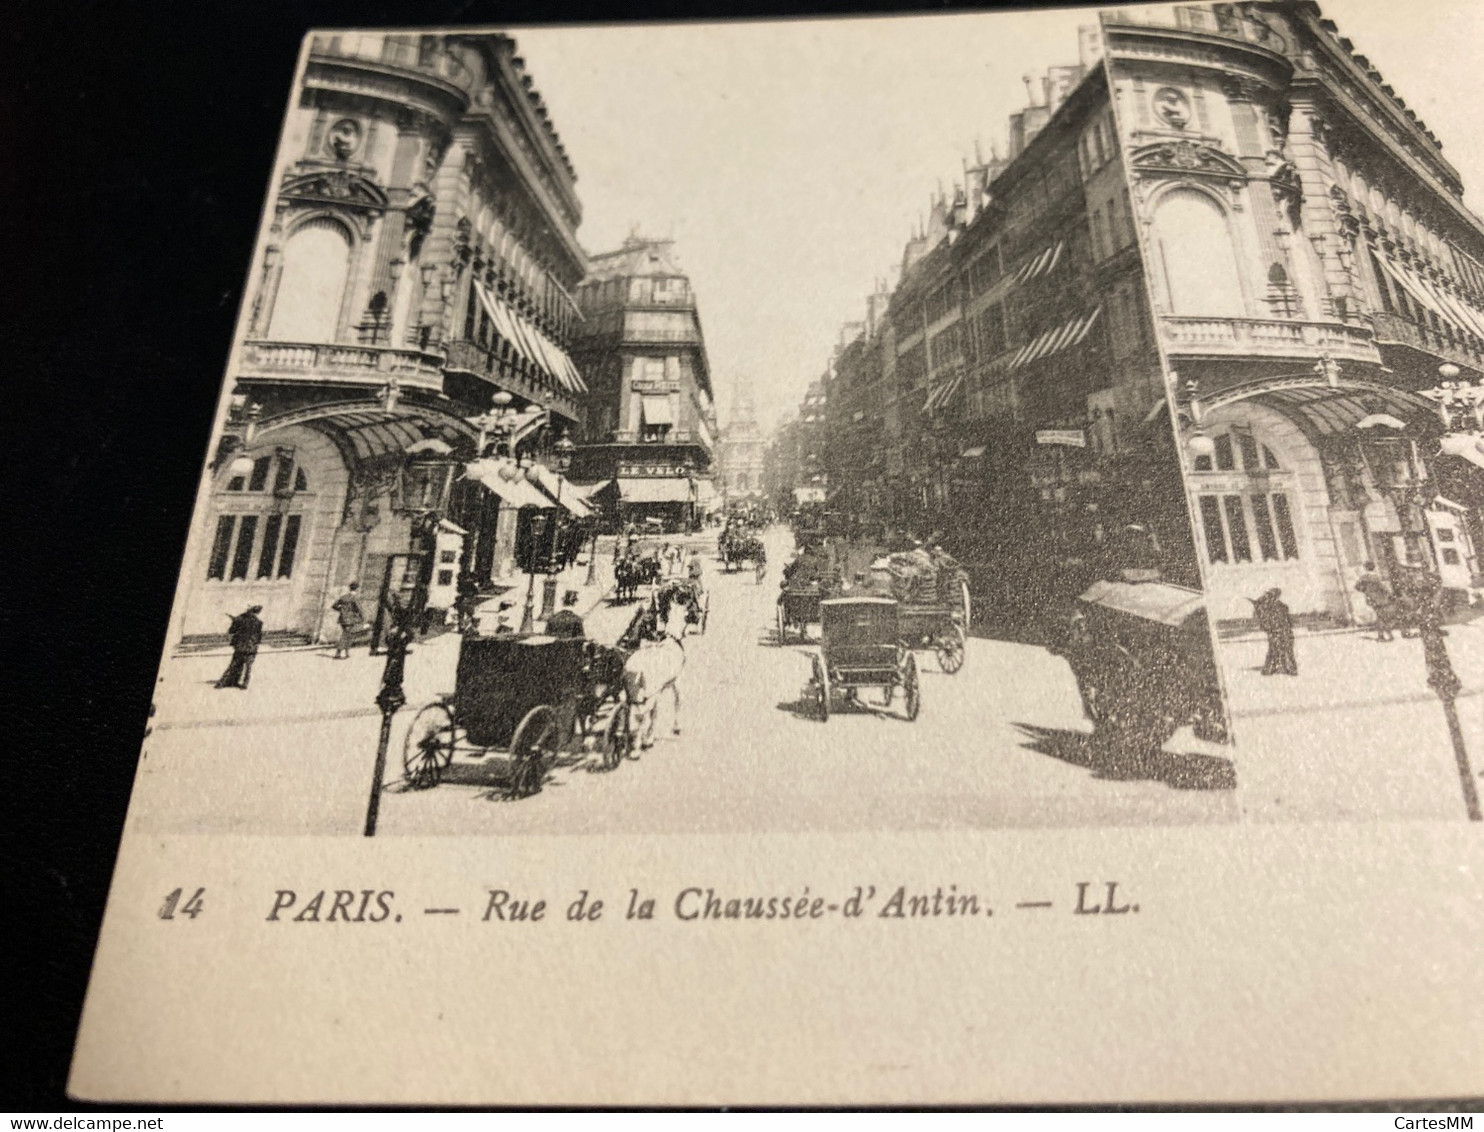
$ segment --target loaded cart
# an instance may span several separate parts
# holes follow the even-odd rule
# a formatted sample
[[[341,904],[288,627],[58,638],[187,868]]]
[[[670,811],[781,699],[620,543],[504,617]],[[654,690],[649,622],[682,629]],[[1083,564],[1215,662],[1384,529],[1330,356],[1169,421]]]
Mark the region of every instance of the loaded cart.
[[[1096,741],[1120,753],[1146,754],[1160,749],[1181,726],[1190,725],[1198,739],[1227,743],[1229,732],[1203,597],[1199,591],[1157,581],[1133,583],[1100,580],[1079,596],[1061,652],[1072,668]]]
[[[920,709],[921,693],[915,655],[901,638],[898,603],[894,599],[875,597],[846,597],[821,600],[820,607],[822,634],[820,649],[812,658],[812,675],[805,697],[813,700],[817,717],[827,722],[836,698],[864,707],[858,695],[862,689],[871,688],[881,693],[879,707],[888,709],[901,691],[901,712],[908,721],[916,720]]]
[[[455,758],[489,768],[490,776],[504,779],[508,793],[520,797],[538,792],[547,768],[560,756],[593,752],[604,769],[615,769],[632,747],[629,708],[623,682],[624,652],[586,640],[537,635],[471,636],[463,637],[453,693],[423,707],[414,718],[404,742],[404,776],[409,788],[437,786]]]

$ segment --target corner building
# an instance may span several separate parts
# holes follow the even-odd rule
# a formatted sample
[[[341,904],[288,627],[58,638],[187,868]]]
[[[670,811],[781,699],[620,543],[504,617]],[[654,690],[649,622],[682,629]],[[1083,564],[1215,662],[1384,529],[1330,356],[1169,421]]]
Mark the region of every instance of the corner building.
[[[574,234],[581,218],[573,169],[511,38],[496,34],[438,36],[348,33],[315,36],[284,135],[264,250],[254,269],[235,367],[231,414],[211,467],[210,516],[186,567],[190,590],[178,636],[210,642],[225,631],[228,615],[260,603],[269,639],[315,640],[331,628],[328,605],[348,582],[358,580],[369,611],[389,587],[420,605],[449,605],[459,585],[483,587],[509,570],[517,508],[553,505],[512,459],[540,460],[557,437],[577,427],[584,384],[566,349],[578,314],[571,295],[587,268]],[[487,435],[478,423],[501,391],[511,396],[501,448],[491,464]]]
[[[619,523],[657,521],[669,530],[691,529],[708,507],[713,493],[712,469],[717,427],[707,354],[693,288],[674,258],[672,241],[632,236],[616,251],[592,255],[590,273],[577,292],[583,318],[574,352],[590,387],[582,397],[587,421],[571,470],[572,478],[589,485],[588,494],[610,520]]]
[[[1480,590],[1483,492],[1479,469],[1457,456],[1439,454],[1437,405],[1426,396],[1446,363],[1476,381],[1484,367],[1484,225],[1463,205],[1461,181],[1425,124],[1312,2],[1278,2],[1176,7],[1162,15],[1108,13],[1101,19],[1107,70],[1179,432],[1192,510],[1215,619],[1238,623],[1252,616],[1249,599],[1277,585],[1296,614],[1311,624],[1346,624],[1371,616],[1353,586],[1369,560],[1393,580],[1409,565],[1435,568],[1455,603]]]

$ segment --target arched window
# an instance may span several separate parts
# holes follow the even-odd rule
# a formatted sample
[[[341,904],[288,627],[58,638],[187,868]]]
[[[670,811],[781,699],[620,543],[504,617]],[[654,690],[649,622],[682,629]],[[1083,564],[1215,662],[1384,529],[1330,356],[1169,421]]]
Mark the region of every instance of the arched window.
[[[1300,548],[1285,477],[1272,478],[1283,470],[1275,452],[1243,427],[1213,436],[1213,454],[1195,457],[1194,472],[1214,474],[1211,478],[1198,478],[1197,504],[1207,561],[1213,565],[1240,565],[1291,561],[1300,558]]]
[[[207,581],[264,583],[289,582],[294,576],[304,520],[301,502],[295,498],[310,488],[304,469],[296,464],[293,448],[281,448],[251,458],[251,470],[229,469],[220,480],[216,523],[207,571]]]
[[[282,274],[275,299],[269,335],[274,339],[295,342],[333,342],[336,337],[341,307],[349,272],[350,244],[346,231],[339,223],[325,216],[308,221],[291,235],[284,247]]]
[[[1173,314],[1218,317],[1246,317],[1237,259],[1224,213],[1216,203],[1202,193],[1189,190],[1175,190],[1160,200],[1154,219],[1166,290]]]

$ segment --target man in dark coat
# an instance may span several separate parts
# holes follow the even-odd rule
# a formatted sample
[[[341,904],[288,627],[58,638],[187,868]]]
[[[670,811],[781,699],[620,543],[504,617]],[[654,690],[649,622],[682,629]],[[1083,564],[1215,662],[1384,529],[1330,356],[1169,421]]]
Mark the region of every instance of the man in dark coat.
[[[1293,623],[1289,608],[1281,599],[1281,590],[1275,587],[1258,599],[1253,600],[1254,612],[1258,625],[1266,634],[1268,642],[1268,652],[1261,671],[1263,675],[1282,674],[1294,676],[1298,675],[1294,643]]]
[[[264,626],[258,615],[264,607],[255,605],[232,619],[229,627],[228,636],[233,651],[231,660],[226,670],[216,684],[217,688],[237,687],[245,690],[248,686],[251,669],[261,642]]]
[[[1397,618],[1397,604],[1394,594],[1377,572],[1374,562],[1366,562],[1365,572],[1354,588],[1360,592],[1376,616],[1377,640],[1384,642],[1394,640],[1393,631]]]

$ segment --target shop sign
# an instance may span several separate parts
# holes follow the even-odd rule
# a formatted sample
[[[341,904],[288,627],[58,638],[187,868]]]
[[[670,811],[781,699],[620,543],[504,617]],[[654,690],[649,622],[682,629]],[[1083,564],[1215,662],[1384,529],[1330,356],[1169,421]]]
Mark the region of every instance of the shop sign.
[[[1057,445],[1081,448],[1085,448],[1087,444],[1085,432],[1079,429],[1065,429],[1061,430],[1038,430],[1035,435],[1037,445]]]
[[[650,477],[678,477],[684,473],[679,466],[663,464],[619,464],[618,475],[625,478]]]

